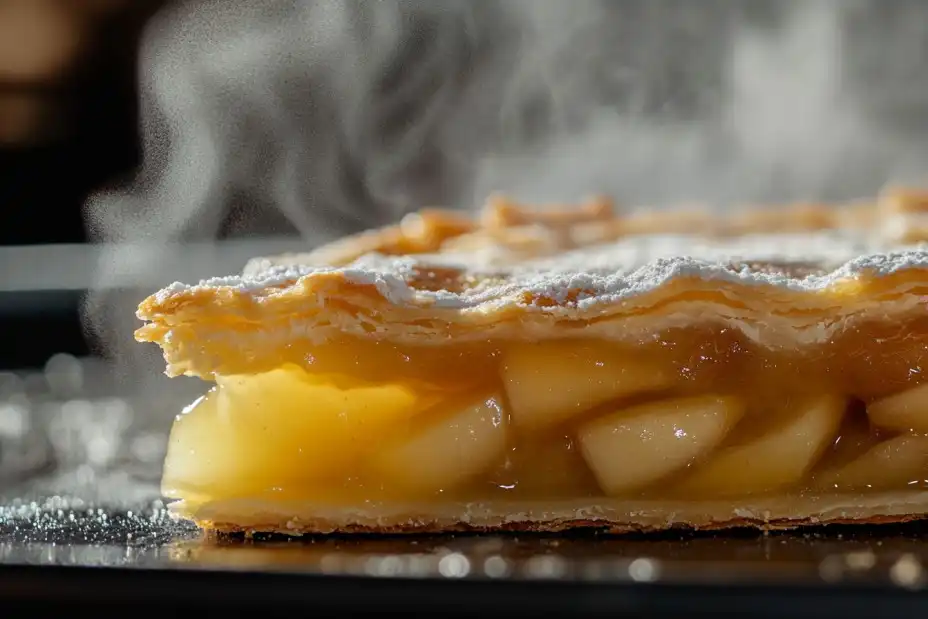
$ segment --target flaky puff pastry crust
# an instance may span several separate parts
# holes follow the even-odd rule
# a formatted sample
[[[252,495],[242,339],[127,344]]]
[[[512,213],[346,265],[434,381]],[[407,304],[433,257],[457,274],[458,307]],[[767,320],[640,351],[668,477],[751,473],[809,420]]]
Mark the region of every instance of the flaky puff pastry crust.
[[[899,239],[917,240],[921,213],[928,208],[928,197],[918,193],[893,191],[875,202],[839,206],[797,205],[720,217],[699,209],[620,215],[609,201],[598,199],[581,206],[529,209],[497,197],[476,218],[432,209],[408,217],[400,225],[344,239],[307,254],[253,260],[243,275],[211,279],[195,285],[174,284],[142,301],[137,316],[148,323],[137,331],[136,339],[161,345],[170,375],[210,376],[259,372],[289,360],[286,352],[293,343],[312,345],[347,337],[429,347],[473,341],[546,340],[568,336],[634,342],[670,327],[709,323],[735,328],[763,346],[794,348],[827,340],[856,320],[875,316],[884,319],[913,312],[928,289],[928,253],[917,246],[900,246]]]

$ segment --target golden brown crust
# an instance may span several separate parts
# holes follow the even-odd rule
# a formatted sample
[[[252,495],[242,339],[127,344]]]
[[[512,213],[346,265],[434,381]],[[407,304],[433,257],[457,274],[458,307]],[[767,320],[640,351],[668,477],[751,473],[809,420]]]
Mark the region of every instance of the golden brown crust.
[[[885,194],[879,202],[836,206],[804,203],[773,208],[752,208],[727,216],[714,215],[705,209],[694,207],[661,211],[641,211],[622,213],[609,198],[598,197],[579,205],[550,205],[540,208],[521,204],[502,196],[492,196],[476,219],[444,209],[423,209],[404,218],[400,224],[345,237],[306,254],[281,256],[258,264],[308,264],[338,266],[346,265],[366,254],[409,255],[466,250],[493,245],[506,247],[525,255],[540,255],[575,248],[589,242],[609,242],[625,236],[665,234],[701,234],[709,237],[780,233],[798,233],[828,230],[865,230],[881,217],[895,213],[917,211],[923,195],[913,191],[895,190]]]
[[[735,518],[721,523],[710,523],[696,527],[682,523],[669,526],[643,526],[627,523],[605,523],[601,521],[578,519],[553,521],[542,524],[527,522],[507,523],[496,526],[477,526],[459,522],[446,526],[427,525],[415,526],[389,526],[346,525],[339,527],[329,524],[311,525],[295,528],[280,528],[280,524],[259,523],[245,527],[236,524],[208,521],[195,521],[196,526],[206,531],[226,535],[233,535],[257,533],[288,536],[357,534],[366,535],[442,535],[458,533],[474,533],[489,534],[502,533],[557,534],[580,530],[590,530],[609,535],[645,534],[658,533],[670,530],[688,530],[705,532],[738,529],[754,529],[760,531],[790,531],[810,527],[818,527],[830,525],[880,525],[901,524],[928,519],[928,507],[925,513],[888,516],[877,516],[865,519],[837,518],[829,520],[813,519],[783,519],[767,521],[760,519]]]
[[[679,279],[620,302],[582,306],[583,288],[571,288],[557,295],[521,290],[470,307],[452,309],[398,305],[383,297],[374,286],[360,286],[334,273],[310,277],[266,300],[249,294],[206,288],[158,301],[151,299],[141,306],[143,315],[152,322],[137,331],[137,340],[156,342],[162,346],[170,375],[240,374],[271,370],[282,362],[301,364],[306,351],[321,342],[359,338],[415,346],[440,346],[452,343],[555,339],[568,336],[634,343],[674,326],[706,324],[740,331],[762,346],[798,349],[823,343],[856,323],[874,319],[903,321],[917,309],[919,292],[928,288],[924,269],[881,278],[860,275],[838,280],[821,290],[797,290],[712,280]],[[762,269],[754,275],[765,277]]]
[[[583,244],[571,239],[570,231],[591,233],[597,242],[607,242],[624,236],[666,234],[701,234],[712,237],[780,233],[803,233],[828,230],[866,230],[878,221],[900,214],[928,213],[928,192],[891,187],[874,202],[839,205],[803,203],[774,207],[738,209],[729,215],[716,215],[704,208],[694,207],[668,210],[621,212],[608,197],[597,197],[579,205],[549,205],[542,208],[521,204],[504,196],[492,196],[475,220],[455,212],[438,209],[427,209],[409,216],[399,225],[346,238],[320,248],[301,259],[315,264],[344,265],[370,252],[392,255],[407,255],[494,244],[524,246],[528,228],[550,242],[538,251],[563,251]],[[920,235],[920,229],[909,236],[908,242],[928,241],[928,235]]]
[[[319,248],[306,257],[311,263],[338,266],[347,264],[366,254],[375,252],[386,255],[405,255],[438,252],[445,240],[474,231],[479,225],[467,217],[453,211],[438,209],[424,209],[406,217],[397,225],[349,236]]]
[[[393,534],[437,534],[457,532],[489,532],[557,533],[580,528],[615,534],[657,532],[671,529],[716,530],[746,527],[762,530],[784,530],[831,524],[879,524],[902,523],[928,517],[928,492],[904,492],[824,496],[800,496],[773,498],[743,499],[737,504],[729,502],[658,502],[598,499],[595,505],[588,500],[530,505],[514,503],[502,505],[438,505],[432,510],[410,510],[400,513],[329,509],[311,504],[289,503],[277,505],[245,500],[216,502],[191,510],[178,503],[171,506],[175,514],[195,521],[201,528],[222,533],[243,533],[256,532],[292,535],[344,533]]]
[[[187,374],[208,377],[216,373],[262,371],[266,360],[283,360],[288,344],[311,344],[347,336],[406,344],[433,346],[452,341],[556,338],[564,330],[609,340],[640,336],[643,328],[661,329],[670,315],[706,321],[721,317],[727,326],[752,332],[764,344],[794,346],[815,337],[829,337],[821,328],[840,329],[871,311],[894,317],[911,310],[911,300],[928,287],[928,252],[913,249],[904,254],[889,252],[900,236],[896,225],[889,246],[871,238],[874,219],[889,222],[900,213],[917,216],[928,202],[921,193],[888,192],[877,204],[843,208],[803,204],[778,210],[754,211],[725,218],[698,211],[618,215],[609,200],[598,199],[581,206],[535,210],[495,197],[478,218],[432,209],[407,217],[401,224],[338,241],[306,255],[257,260],[246,276],[210,280],[194,286],[173,285],[141,302],[137,316],[150,323],[137,330],[136,339],[163,347],[170,375]],[[657,233],[688,233],[669,247]],[[798,234],[792,248],[783,247],[789,237],[769,237],[769,233]],[[765,233],[770,239],[767,255],[759,246],[763,238],[743,235]],[[837,237],[815,237],[822,230],[844,231]],[[917,236],[919,228],[913,223],[904,237]],[[695,232],[716,237],[710,242],[700,241]]]

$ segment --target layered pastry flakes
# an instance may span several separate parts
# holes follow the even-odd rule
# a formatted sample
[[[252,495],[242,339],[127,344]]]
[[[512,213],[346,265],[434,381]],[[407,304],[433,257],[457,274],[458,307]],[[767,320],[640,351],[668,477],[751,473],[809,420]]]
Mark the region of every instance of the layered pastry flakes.
[[[427,209],[391,227],[340,240],[308,254],[253,260],[243,275],[169,286],[142,302],[137,340],[161,345],[170,375],[195,375],[214,385],[174,422],[162,485],[175,513],[214,530],[298,533],[350,532],[557,531],[586,526],[616,532],[669,528],[784,527],[833,522],[899,522],[928,514],[928,311],[928,253],[916,244],[928,236],[928,196],[894,191],[871,203],[838,206],[798,205],[766,210],[744,209],[724,218],[701,209],[623,214],[605,199],[574,207],[529,208],[496,198],[476,217]]]

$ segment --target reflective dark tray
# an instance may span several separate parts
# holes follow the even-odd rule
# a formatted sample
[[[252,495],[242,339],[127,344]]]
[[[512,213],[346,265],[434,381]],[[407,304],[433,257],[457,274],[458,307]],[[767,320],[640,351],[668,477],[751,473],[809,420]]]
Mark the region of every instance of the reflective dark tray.
[[[0,609],[20,601],[30,611],[72,612],[82,608],[136,613],[148,606],[164,611],[238,615],[292,616],[296,612],[322,615],[396,612],[452,616],[498,611],[526,615],[683,616],[713,614],[766,617],[810,617],[928,616],[928,522],[889,527],[837,527],[766,535],[749,531],[705,535],[677,532],[645,536],[610,537],[591,534],[551,537],[527,535],[423,537],[218,538],[205,536],[192,527],[169,519],[156,489],[167,427],[177,403],[165,401],[163,393],[143,401],[83,391],[70,399],[37,394],[38,377],[12,382],[8,375],[0,383],[0,437]],[[70,361],[59,360],[59,374],[42,379],[61,392],[78,387],[76,379],[66,379]]]
[[[534,616],[549,613],[585,615],[685,616],[710,612],[765,617],[856,617],[907,614],[916,616],[927,611],[925,526],[864,529],[840,528],[772,535],[738,532],[722,535],[669,534],[620,538],[591,535],[557,536],[358,537],[278,539],[217,538],[171,521],[158,501],[115,510],[61,497],[42,502],[7,505],[0,523],[0,603],[27,602],[31,609],[63,610],[88,607],[135,612],[146,605],[237,614],[258,612],[275,617],[303,610],[317,615],[371,612],[398,612],[461,615],[500,610]]]

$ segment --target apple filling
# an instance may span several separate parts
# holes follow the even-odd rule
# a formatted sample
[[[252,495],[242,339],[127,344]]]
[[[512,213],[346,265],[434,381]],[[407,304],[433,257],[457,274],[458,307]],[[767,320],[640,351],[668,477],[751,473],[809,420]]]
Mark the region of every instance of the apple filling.
[[[488,342],[478,345],[414,348],[347,340],[300,351],[305,364],[282,363],[278,369],[247,376],[216,376],[216,386],[176,418],[162,482],[166,496],[184,499],[188,510],[212,501],[245,498],[289,499],[339,505],[376,501],[475,502],[596,498],[736,501],[744,497],[908,490],[928,480],[928,383],[920,384],[921,360],[928,343],[927,329],[872,325],[846,332],[841,338],[800,352],[762,349],[731,329],[680,329],[636,345],[572,340],[532,343]]]

